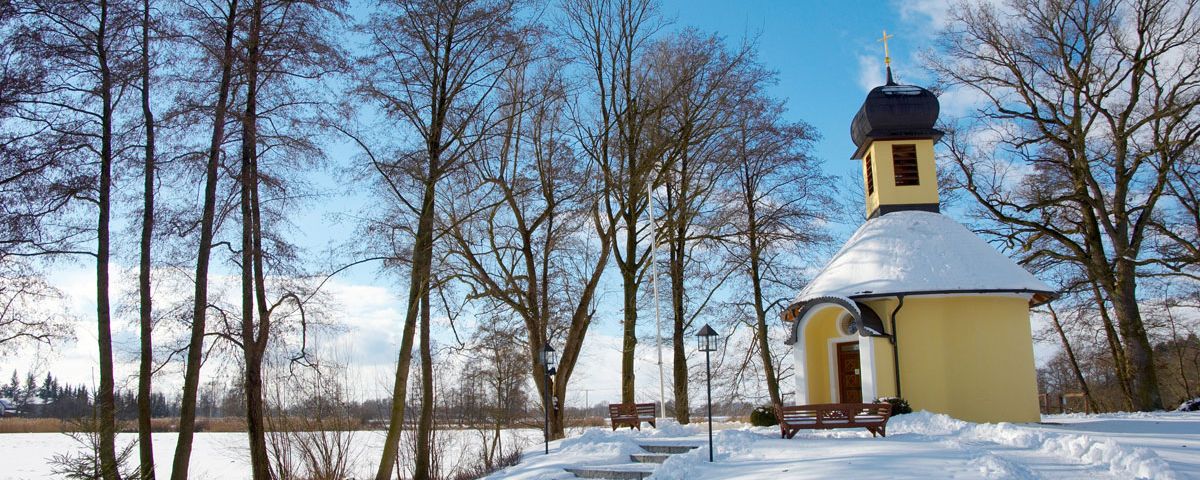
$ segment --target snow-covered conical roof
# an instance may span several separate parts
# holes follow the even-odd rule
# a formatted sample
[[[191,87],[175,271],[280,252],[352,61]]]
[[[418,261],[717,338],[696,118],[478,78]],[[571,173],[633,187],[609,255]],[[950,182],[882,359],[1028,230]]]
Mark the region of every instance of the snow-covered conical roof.
[[[1034,295],[1034,301],[1044,300],[1053,290],[958,222],[941,214],[921,211],[897,211],[871,219],[861,226],[824,268],[796,297],[794,305],[824,296],[838,296],[850,298],[864,298],[890,296],[898,294],[991,293],[1028,293]]]

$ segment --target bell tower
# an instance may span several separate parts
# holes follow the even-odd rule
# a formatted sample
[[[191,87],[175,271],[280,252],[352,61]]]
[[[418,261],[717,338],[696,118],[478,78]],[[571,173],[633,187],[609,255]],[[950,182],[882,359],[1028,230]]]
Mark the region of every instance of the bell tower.
[[[891,37],[884,32],[883,38],[887,76],[886,84],[872,89],[852,121],[851,136],[857,148],[851,159],[862,160],[866,213],[868,219],[896,211],[915,210],[939,212],[939,204],[936,167],[933,145],[944,133],[934,128],[940,109],[937,97],[931,92],[921,87],[897,84],[893,80],[886,40]]]

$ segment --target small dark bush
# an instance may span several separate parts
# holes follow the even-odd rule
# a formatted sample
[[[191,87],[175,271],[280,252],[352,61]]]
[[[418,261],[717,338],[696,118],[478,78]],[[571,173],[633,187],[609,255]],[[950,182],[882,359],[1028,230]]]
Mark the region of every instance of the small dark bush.
[[[750,415],[750,421],[753,426],[773,426],[779,423],[773,408],[769,406],[760,406],[753,410]]]
[[[1178,407],[1177,411],[1189,412],[1200,411],[1200,397],[1185,401]]]
[[[891,414],[892,416],[912,413],[912,409],[906,400],[898,397],[885,397],[876,400],[876,402],[885,402],[892,405],[892,410]]]

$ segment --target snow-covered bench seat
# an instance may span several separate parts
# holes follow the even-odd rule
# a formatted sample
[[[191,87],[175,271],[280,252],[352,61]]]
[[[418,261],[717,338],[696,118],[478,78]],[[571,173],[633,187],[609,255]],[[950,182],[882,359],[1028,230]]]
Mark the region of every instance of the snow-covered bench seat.
[[[611,423],[614,431],[620,426],[627,426],[640,430],[641,423],[645,422],[656,428],[656,403],[620,403],[609,405]]]
[[[874,438],[877,434],[886,437],[886,424],[891,413],[892,406],[887,403],[873,403],[869,404],[819,404],[792,406],[775,405],[776,413],[783,438],[789,439],[794,437],[797,432],[802,429],[866,428]]]

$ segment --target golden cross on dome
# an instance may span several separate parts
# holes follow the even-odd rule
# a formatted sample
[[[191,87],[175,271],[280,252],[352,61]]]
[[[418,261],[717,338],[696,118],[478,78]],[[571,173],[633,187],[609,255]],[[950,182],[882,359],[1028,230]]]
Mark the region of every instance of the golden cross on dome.
[[[878,41],[882,42],[884,46],[885,54],[885,65],[890,67],[890,55],[888,47],[888,40],[895,36],[887,34],[886,30],[883,30],[883,35]]]

